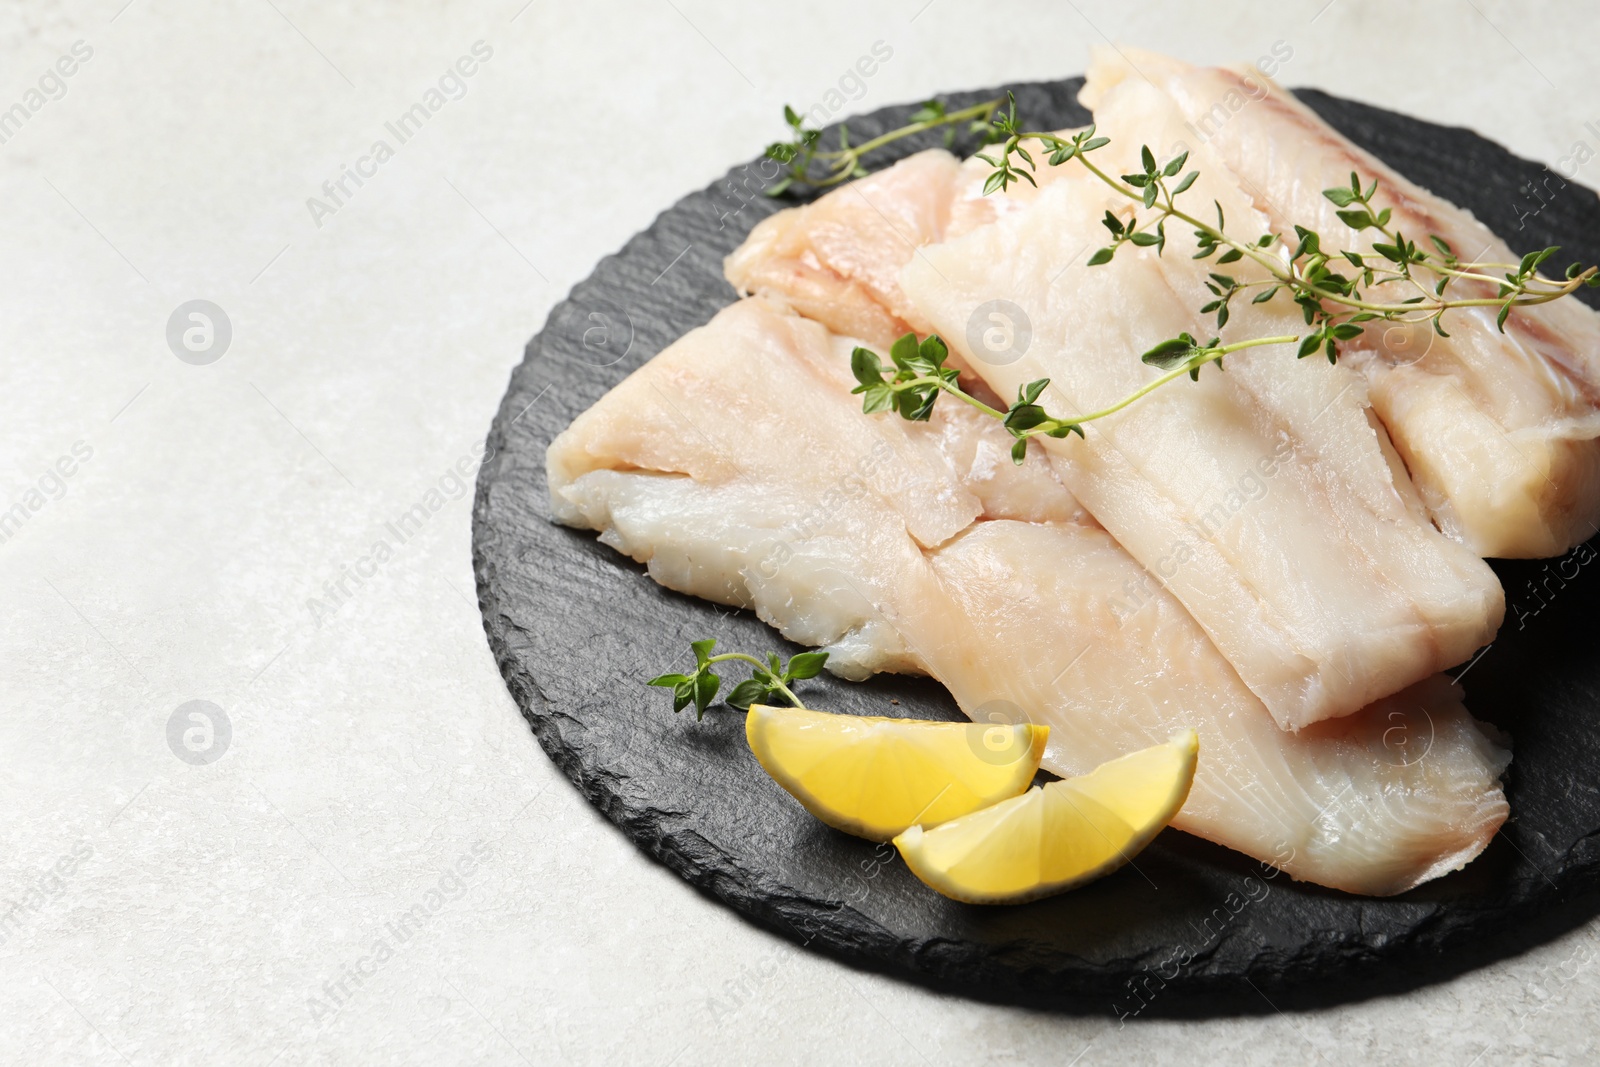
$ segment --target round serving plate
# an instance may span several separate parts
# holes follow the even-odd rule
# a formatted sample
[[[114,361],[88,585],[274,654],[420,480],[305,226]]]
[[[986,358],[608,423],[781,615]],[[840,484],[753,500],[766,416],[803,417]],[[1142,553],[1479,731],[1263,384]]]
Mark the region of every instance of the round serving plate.
[[[633,370],[736,298],[720,272],[722,260],[762,218],[796,201],[762,196],[776,169],[758,157],[668,209],[557,304],[515,371],[491,431],[474,507],[474,563],[486,634],[511,692],[545,750],[585,796],[636,844],[707,894],[767,929],[848,962],[984,998],[1126,1017],[1261,1011],[1350,1000],[1436,981],[1551,938],[1600,909],[1600,728],[1600,667],[1586,623],[1600,584],[1588,545],[1559,560],[1497,565],[1510,605],[1501,637],[1464,674],[1469,708],[1512,735],[1515,757],[1505,781],[1513,817],[1468,868],[1391,899],[1364,898],[1294,881],[1239,854],[1169,829],[1129,868],[1068,894],[1013,908],[952,903],[916,881],[891,847],[849,837],[815,821],[760,769],[744,742],[742,714],[719,706],[697,724],[643,680],[686,662],[688,641],[714,636],[728,649],[798,651],[751,615],[662,590],[637,565],[582,533],[551,522],[544,456],[550,439]],[[1600,260],[1600,203],[1593,193],[1476,135],[1308,90],[1297,95],[1339,129],[1413,179],[1468,209],[1521,250],[1561,243],[1568,259]],[[807,703],[835,711],[955,720],[962,716],[944,689],[926,680],[887,676],[856,685],[825,676],[807,684]],[[1054,129],[1090,121],[1076,100],[1081,78],[948,95],[952,109],[1012,91],[1030,125]],[[860,140],[908,122],[911,105],[849,119],[850,134]],[[939,141],[934,134],[895,143],[870,161],[878,168]]]

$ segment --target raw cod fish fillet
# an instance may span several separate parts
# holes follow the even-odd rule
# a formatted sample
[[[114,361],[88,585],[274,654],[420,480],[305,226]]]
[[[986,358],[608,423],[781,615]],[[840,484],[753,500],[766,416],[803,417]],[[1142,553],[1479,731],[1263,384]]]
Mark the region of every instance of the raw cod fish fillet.
[[[594,530],[669,588],[753,610],[793,640],[830,649],[829,667],[849,678],[880,670],[928,673],[947,686],[970,717],[1015,719],[1016,708],[1053,727],[1045,765],[1056,774],[1074,775],[1193,724],[1201,735],[1201,759],[1191,797],[1173,825],[1279,866],[1295,877],[1360,893],[1393,894],[1459,867],[1479,853],[1508,814],[1498,778],[1510,756],[1466,713],[1454,684],[1438,676],[1356,714],[1294,733],[1283,732],[1180,604],[1088,517],[1038,453],[1015,468],[1003,429],[961,404],[941,404],[927,424],[864,414],[850,390],[849,341],[760,297],[739,302],[661,353],[609,393],[552,442],[548,455],[549,490],[557,520]]]
[[[725,277],[741,295],[761,295],[776,299],[836,332],[884,349],[907,331],[927,334],[931,329],[900,288],[899,273],[919,249],[989,223],[1001,214],[1024,208],[1036,193],[1032,186],[1019,185],[1004,195],[984,196],[982,186],[990,168],[980,160],[960,161],[943,149],[929,149],[908,157],[889,167],[844,185],[807,205],[782,210],[760,222],[724,263]]]
[[[1373,325],[1342,357],[1366,377],[1372,399],[1438,524],[1484,557],[1536,557],[1560,554],[1600,530],[1600,314],[1571,298],[1511,313],[1503,335],[1495,327],[1496,308],[1458,309],[1445,315],[1446,339],[1427,328]],[[1517,263],[1520,256],[1468,212],[1419,187],[1329,127],[1322,119],[1254,69],[1199,68],[1148,51],[1096,48],[1081,101],[1098,115],[1104,99],[1121,85],[1153,83],[1180,110],[1187,125],[1181,138],[1201,172],[1227,169],[1282,234],[1297,223],[1319,231],[1325,249],[1370,250],[1376,231],[1354,231],[1341,221],[1322,189],[1347,186],[1353,170],[1365,186],[1378,179],[1377,205],[1393,208],[1392,227],[1426,248],[1428,233],[1438,234],[1465,260]],[[1456,281],[1449,292],[1462,296],[1494,296],[1494,288]],[[1174,146],[1150,140],[1156,150]]]
[[[897,337],[922,325],[899,289],[898,272],[917,247],[941,240],[948,225],[958,164],[950,153],[935,149],[915,154],[894,166],[849,183],[809,205],[786,209],[758,223],[744,243],[725,260],[725,276],[740,294],[780,295],[789,306],[841,334],[858,338],[869,344],[886,347]]]
[[[1291,634],[1330,649],[1350,647],[1370,665],[1324,660],[1323,674],[1349,684],[1345,701],[1358,706],[1387,693],[1396,679],[1406,679],[1403,660],[1389,659],[1390,652],[1428,662],[1430,671],[1460,661],[1493,638],[1504,616],[1504,595],[1494,574],[1471,550],[1441,534],[1433,525],[1383,426],[1368,405],[1364,380],[1356,370],[1318,358],[1297,360],[1290,344],[1239,351],[1202,375],[1216,378],[1227,403],[1248,414],[1264,441],[1288,441],[1296,462],[1277,466],[1264,493],[1278,503],[1280,489],[1312,500],[1323,495],[1340,520],[1340,530],[1314,519],[1329,539],[1272,535],[1284,512],[1262,507],[1258,534],[1233,556],[1250,593],[1283,609]],[[1165,96],[1142,80],[1128,79],[1101,96],[1096,107],[1097,131],[1111,140],[1094,158],[1114,174],[1138,171],[1142,144],[1172,144],[1185,132],[1182,116]],[[1245,282],[1269,277],[1249,259],[1225,266],[1193,258],[1198,246],[1189,229],[1173,225],[1163,255],[1125,248],[1129,263],[1069,268],[1054,284],[1070,288],[1100,271],[1122,270],[1126,280],[1158,273],[1178,308],[1198,309],[1212,298],[1205,284],[1219,270]],[[1360,608],[1336,618],[1311,578],[1297,592],[1307,600],[1275,599],[1254,569],[1274,550],[1284,553],[1283,575],[1303,556],[1307,567],[1329,552],[1345,562],[1326,568],[1324,589],[1338,589],[1351,577],[1361,577]],[[1229,342],[1269,336],[1298,337],[1305,327],[1302,311],[1283,294],[1263,304],[1238,298],[1221,338]],[[1230,224],[1254,235],[1270,225],[1226,173],[1207,173],[1203,165],[1188,194],[1192,205],[1221,205]],[[1090,198],[1093,210],[1127,212],[1126,202],[1078,167],[1051,168],[1051,184],[1070,183]],[[1221,512],[1215,503],[1190,521],[1201,534],[1250,522],[1256,505],[1232,503],[1221,493]],[[1247,653],[1233,643],[1234,633],[1190,606],[1236,667]],[[1122,522],[1101,519],[1126,545],[1146,527],[1135,512]],[[1408,634],[1393,650],[1368,628],[1388,619]],[[1124,354],[1117,365],[1128,372],[1119,389],[1155,375]],[[1130,453],[1156,440],[1146,423],[1123,449]],[[1243,666],[1240,671],[1276,713],[1280,705]],[[1171,584],[1182,600],[1206,595],[1178,579]],[[1198,337],[1215,331],[1208,315],[1186,327]],[[1363,669],[1377,672],[1364,694],[1355,684]],[[1173,402],[1198,405],[1177,382]],[[990,377],[1012,371],[975,364]],[[1153,464],[1140,463],[1148,478],[1156,476]],[[1006,225],[1028,230],[1029,222],[1019,219]],[[1163,300],[1159,285],[1146,298]],[[1177,496],[1182,482],[1169,482]],[[1394,598],[1387,609],[1376,601]]]
[[[1435,531],[1391,443],[1367,404],[1364,381],[1352,369],[1296,359],[1287,347],[1232,355],[1226,384],[1208,384],[1210,401],[1176,384],[1164,402],[1183,412],[1208,406],[1212,422],[1173,420],[1161,409],[1118,417],[1127,427],[1085,463],[1080,445],[1050,442],[1058,453],[1076,457],[1060,474],[1106,527],[1182,601],[1286,729],[1349,713],[1467,657],[1493,637],[1504,614],[1504,595],[1489,567]],[[931,150],[764,222],[790,248],[829,249],[817,262],[873,262],[880,278],[895,261],[933,289],[921,311],[914,282],[847,288],[853,299],[871,301],[896,324],[887,333],[939,331],[972,370],[1003,397],[1034,377],[1054,377],[1057,408],[1081,412],[1114,401],[1155,373],[1137,362],[1137,353],[1182,329],[1204,337],[1206,325],[1183,313],[1207,303],[1207,265],[1192,261],[1193,239],[1174,226],[1167,256],[1124,250],[1140,263],[1122,269],[1133,287],[1080,299],[1073,289],[1086,269],[1087,250],[1105,241],[1098,219],[1105,209],[1127,211],[1109,192],[1085,224],[1046,236],[1025,217],[1048,189],[1068,181],[1093,198],[1101,188],[1077,166],[1038,169],[1038,188],[1022,183],[1006,194],[982,195],[988,164]],[[1055,355],[1074,364],[1076,377],[1039,360],[1038,336],[1024,361],[1008,364],[970,347],[980,307],[999,296],[1036,315],[1047,304],[1056,325],[1080,342]],[[1137,130],[1182,131],[1181,116],[1156,90],[1127,85],[1101,105],[1101,130],[1116,129],[1105,153],[1122,153],[1122,172],[1137,169]],[[728,277],[744,290],[753,276],[766,278],[762,290],[818,317],[817,305],[773,256],[777,241],[759,231],[727,260]],[[1240,301],[1225,339],[1301,333],[1301,312],[1285,297],[1267,306]],[[939,242],[985,231],[1001,219],[1028,246],[984,244],[980,276],[947,273]],[[1204,173],[1189,195],[1200,204],[1217,198],[1239,225],[1266,226],[1239,189]],[[834,221],[867,201],[873,218],[944,220],[917,230],[869,225],[846,231]],[[842,297],[825,309],[824,324],[843,330]],[[1128,458],[1144,450],[1166,457],[1165,470]],[[928,204],[934,196],[950,199],[943,211]],[[1100,331],[1099,345],[1081,343]]]
[[[1040,440],[1059,461],[1058,474],[1093,516],[1182,602],[1280,724],[1289,730],[1352,712],[1464,659],[1493,637],[1505,610],[1499,583],[1483,561],[1443,537],[1408,503],[1410,490],[1385,453],[1385,444],[1336,368],[1295,361],[1291,352],[1263,350],[1229,356],[1227,371],[1167,387],[1088,429],[1088,440]],[[1012,397],[1026,381],[1052,379],[1040,402],[1050,411],[1082,414],[1113,404],[1160,373],[1138,361],[1138,354],[1179,332],[1207,335],[1192,294],[1175,292],[1166,272],[1199,269],[1129,250],[1107,265],[1086,267],[1087,250],[1104,243],[1103,215],[1116,196],[1083,172],[1061,168],[1030,205],[950,241],[921,249],[902,271],[901,287],[928,321],[1000,396]],[[990,362],[969,347],[969,322],[994,300],[1007,301],[1032,323],[1029,346]]]

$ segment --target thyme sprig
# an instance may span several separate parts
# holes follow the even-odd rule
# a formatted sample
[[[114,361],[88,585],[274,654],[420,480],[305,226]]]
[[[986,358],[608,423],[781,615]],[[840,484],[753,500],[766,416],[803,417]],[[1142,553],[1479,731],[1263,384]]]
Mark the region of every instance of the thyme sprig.
[[[789,686],[793,682],[814,677],[820,673],[828,658],[828,652],[806,652],[795,654],[785,666],[776,654],[769,652],[767,661],[739,652],[712,655],[716,642],[713,638],[690,643],[697,664],[691,674],[666,673],[649,680],[648,685],[669,688],[673,690],[673,709],[676,714],[691,703],[695,704],[697,721],[701,720],[706,710],[714,701],[723,680],[711,669],[715,664],[731,661],[742,661],[754,666],[751,677],[739,683],[728,693],[724,703],[746,711],[752,703],[765,703],[780,694],[794,707],[805,707]]]
[[[1116,403],[1083,415],[1066,418],[1051,416],[1037,401],[1051,381],[1045,377],[1019,387],[1017,399],[1002,411],[965,392],[959,385],[959,371],[943,365],[948,354],[946,345],[936,334],[919,341],[913,332],[899,337],[890,350],[892,366],[884,366],[874,351],[858,346],[852,352],[852,371],[859,384],[851,392],[865,395],[863,410],[867,415],[892,409],[911,421],[927,421],[940,392],[947,393],[1001,422],[1015,439],[1011,452],[1014,463],[1023,463],[1028,439],[1039,436],[1062,438],[1074,433],[1083,438],[1083,424],[1112,415],[1173,380],[1186,374],[1197,379],[1200,368],[1211,362],[1219,364],[1231,352],[1265,345],[1291,343],[1298,339],[1296,335],[1256,338],[1224,345],[1216,337],[1202,344],[1186,333],[1145,353],[1144,362],[1167,371]]]
[[[990,136],[994,132],[990,120],[1003,101],[996,99],[948,112],[939,100],[927,100],[913,113],[909,124],[856,145],[851,145],[848,126],[841,123],[837,150],[821,149],[821,131],[806,127],[802,116],[786,104],[783,116],[791,131],[791,140],[769,144],[765,156],[788,166],[787,175],[765,189],[766,195],[776,198],[798,184],[821,190],[867,173],[861,161],[866,155],[903,138],[934,129],[945,129],[945,148],[953,146],[958,127],[966,123],[969,132]]]
[[[1216,336],[1202,343],[1186,332],[1151,347],[1140,359],[1164,372],[1111,406],[1074,417],[1053,416],[1037,403],[1050,379],[1040,379],[1020,387],[1017,399],[1002,412],[962,390],[957,371],[944,365],[948,352],[941,338],[904,335],[891,347],[892,377],[871,349],[855,348],[851,362],[866,413],[894,410],[909,421],[927,420],[940,393],[947,393],[1002,421],[1014,438],[1013,460],[1023,462],[1029,437],[1083,435],[1083,424],[1114,414],[1180,376],[1198,380],[1200,369],[1244,348],[1295,344],[1297,359],[1319,353],[1336,363],[1342,346],[1363,334],[1367,322],[1428,323],[1443,338],[1447,311],[1476,307],[1498,307],[1497,326],[1502,332],[1512,308],[1534,306],[1566,297],[1582,286],[1600,287],[1600,268],[1572,263],[1559,281],[1540,274],[1540,267],[1560,250],[1556,245],[1526,254],[1518,263],[1462,262],[1443,238],[1429,233],[1421,246],[1391,225],[1393,209],[1376,203],[1377,180],[1364,187],[1353,171],[1349,186],[1323,190],[1343,223],[1357,231],[1374,230],[1369,252],[1325,250],[1319,232],[1295,224],[1293,240],[1271,231],[1243,241],[1228,231],[1223,207],[1214,200],[1215,224],[1177,203],[1200,176],[1187,166],[1187,150],[1161,163],[1147,145],[1140,148],[1140,170],[1114,176],[1088,157],[1111,143],[1091,126],[1070,135],[1023,129],[1010,94],[1003,109],[997,100],[984,105],[990,149],[976,155],[992,167],[983,187],[985,196],[1025,181],[1037,187],[1035,150],[1052,168],[1076,161],[1109,188],[1131,201],[1130,214],[1105,213],[1111,243],[1094,250],[1086,265],[1103,266],[1127,246],[1165,252],[1169,220],[1192,227],[1196,243],[1195,260],[1211,259],[1218,268],[1249,259],[1263,276],[1243,280],[1216,270],[1204,282],[1212,298],[1198,310],[1224,329],[1236,299],[1253,290],[1250,304],[1265,304],[1282,294],[1301,308],[1307,332],[1222,343]],[[979,125],[966,111],[947,113],[930,101],[909,125],[830,158],[846,159],[818,184],[833,184],[864,171],[860,158],[873,148],[955,117]],[[791,110],[785,111],[800,140],[810,137]],[[808,175],[811,160],[824,154],[813,152],[803,158],[798,175]]]

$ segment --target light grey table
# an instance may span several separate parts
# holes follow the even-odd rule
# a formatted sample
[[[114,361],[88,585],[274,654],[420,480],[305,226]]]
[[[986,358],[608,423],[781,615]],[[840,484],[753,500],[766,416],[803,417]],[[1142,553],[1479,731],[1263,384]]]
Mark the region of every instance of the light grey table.
[[[402,19],[375,2],[95,0],[54,5],[7,0],[0,11],[0,429],[0,509],[24,508],[0,533],[0,1062],[178,1064],[543,1062],[1002,1063],[1536,1063],[1591,1060],[1600,989],[1592,930],[1414,995],[1314,1013],[1188,1023],[1059,1018],[965,1001],[847,969],[755,930],[644,858],[572,790],[537,748],[496,674],[473,602],[466,484],[510,369],[554,302],[658,211],[780,133],[779,106],[839,103],[842,114],[958,88],[1080,73],[1088,45],[1110,38],[1218,62],[1289,49],[1280,77],[1482,131],[1553,165],[1600,140],[1592,61],[1600,20],[1580,6],[1477,3],[1035,4],[926,0],[720,8],[702,0],[560,5],[546,0],[412,4]],[[892,54],[859,86],[845,76],[875,46]]]

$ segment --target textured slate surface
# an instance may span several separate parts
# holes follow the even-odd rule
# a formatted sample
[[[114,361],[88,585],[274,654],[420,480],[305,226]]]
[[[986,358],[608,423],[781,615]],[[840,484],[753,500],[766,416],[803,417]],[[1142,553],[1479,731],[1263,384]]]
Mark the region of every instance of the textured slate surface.
[[[543,454],[550,439],[630,371],[734,299],[719,263],[759,219],[781,207],[758,194],[771,172],[756,160],[670,208],[558,304],[514,374],[493,429],[474,504],[474,562],[487,635],[508,686],[546,751],[585,795],[634,842],[696,886],[764,927],[846,961],[978,996],[1070,1011],[1142,1016],[1253,1012],[1350,1000],[1431,982],[1546,939],[1591,916],[1600,904],[1600,799],[1592,769],[1600,752],[1600,670],[1587,623],[1599,580],[1584,548],[1564,560],[1499,566],[1511,604],[1504,633],[1466,676],[1469,707],[1513,734],[1516,754],[1506,785],[1514,816],[1485,854],[1463,871],[1395,899],[1365,899],[1293,882],[1239,855],[1171,830],[1131,868],[1068,895],[1016,908],[979,908],[946,901],[918,883],[890,849],[833,832],[808,816],[760,770],[743,742],[743,717],[724,708],[697,725],[671,710],[642,679],[683,662],[687,641],[709,636],[740,650],[785,646],[756,618],[661,590],[632,562],[548,518]],[[1337,126],[1412,177],[1473,210],[1520,250],[1560,241],[1573,258],[1600,259],[1600,205],[1592,194],[1476,136],[1309,91],[1300,96]],[[823,677],[806,692],[816,707],[956,720],[960,713],[938,685],[895,677],[854,685]],[[1058,127],[1086,121],[1072,81],[1012,86],[1029,121]],[[897,106],[849,122],[853,134],[868,135],[903,123],[911,108]],[[896,145],[877,166],[933,143]],[[952,95],[952,105],[988,98],[987,92]]]

